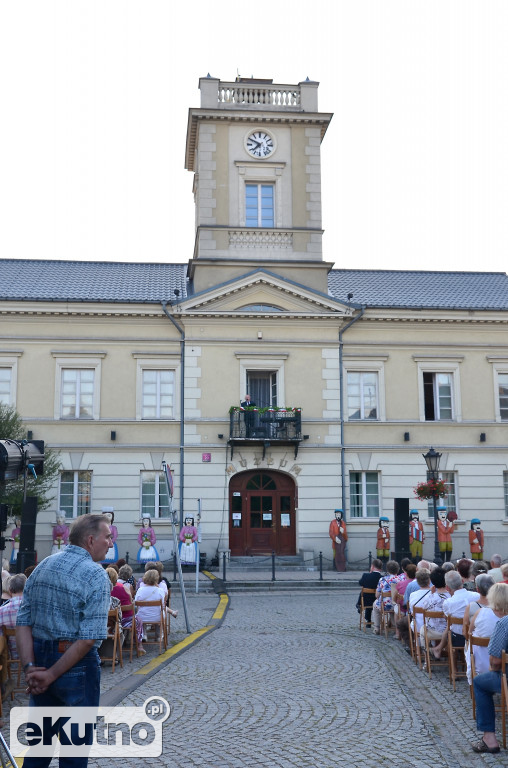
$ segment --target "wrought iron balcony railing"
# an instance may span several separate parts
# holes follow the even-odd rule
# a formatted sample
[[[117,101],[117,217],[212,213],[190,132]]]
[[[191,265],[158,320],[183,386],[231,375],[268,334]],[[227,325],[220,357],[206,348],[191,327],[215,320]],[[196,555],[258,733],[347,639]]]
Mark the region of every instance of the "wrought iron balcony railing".
[[[301,431],[301,409],[267,409],[232,407],[230,411],[230,432],[229,441],[232,447],[236,444],[245,444],[250,443],[263,444],[263,457],[269,445],[294,445],[296,459],[299,444],[303,439]]]

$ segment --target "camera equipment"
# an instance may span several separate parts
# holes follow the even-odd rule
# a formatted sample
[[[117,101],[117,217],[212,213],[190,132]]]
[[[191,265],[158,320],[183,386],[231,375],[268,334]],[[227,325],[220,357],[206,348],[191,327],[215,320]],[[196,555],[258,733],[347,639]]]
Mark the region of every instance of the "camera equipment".
[[[2,439],[0,442],[0,483],[5,483],[14,480],[29,471],[35,476],[43,474],[44,454],[44,441],[38,440],[29,442],[25,440],[19,441],[7,439]]]

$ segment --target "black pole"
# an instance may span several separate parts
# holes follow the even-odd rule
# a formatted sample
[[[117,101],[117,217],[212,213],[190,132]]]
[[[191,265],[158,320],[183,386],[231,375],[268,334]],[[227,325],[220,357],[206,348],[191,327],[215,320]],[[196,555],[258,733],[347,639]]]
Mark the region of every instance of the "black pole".
[[[225,583],[226,579],[226,552],[223,552],[223,580]]]
[[[176,553],[173,553],[173,581],[176,581],[177,579],[177,562]]]
[[[369,571],[372,565],[372,553],[373,552],[369,551],[368,563]]]
[[[319,574],[320,572],[319,580],[322,581],[323,579],[323,556],[321,550],[319,553]]]
[[[127,551],[125,556],[126,564],[129,564],[129,552]]]
[[[435,541],[434,552],[434,561],[438,566],[442,566],[442,561],[439,548],[438,534],[437,519],[437,499],[435,495],[433,495],[434,526]]]
[[[275,573],[275,553],[276,552],[272,551],[272,581],[274,581],[276,580]]]

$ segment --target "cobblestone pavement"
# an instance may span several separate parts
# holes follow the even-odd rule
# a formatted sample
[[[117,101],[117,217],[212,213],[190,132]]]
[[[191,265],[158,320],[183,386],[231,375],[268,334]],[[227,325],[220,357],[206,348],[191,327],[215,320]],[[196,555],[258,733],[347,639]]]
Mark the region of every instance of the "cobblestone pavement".
[[[508,765],[507,752],[488,756],[472,754],[468,743],[476,737],[467,683],[460,681],[454,694],[445,670],[438,669],[430,682],[426,673],[419,671],[397,641],[359,632],[355,591],[234,594],[223,624],[151,676],[123,699],[123,705],[141,705],[149,696],[162,695],[171,703],[172,713],[164,728],[164,752],[161,758],[142,759],[143,765],[182,768],[243,768],[257,766],[271,768],[334,768],[342,765],[351,768],[469,768]],[[209,623],[218,599],[215,595],[188,596],[191,628]],[[118,760],[90,760],[90,768],[140,765],[140,758]],[[116,672],[103,674],[103,690],[113,693],[121,678]]]

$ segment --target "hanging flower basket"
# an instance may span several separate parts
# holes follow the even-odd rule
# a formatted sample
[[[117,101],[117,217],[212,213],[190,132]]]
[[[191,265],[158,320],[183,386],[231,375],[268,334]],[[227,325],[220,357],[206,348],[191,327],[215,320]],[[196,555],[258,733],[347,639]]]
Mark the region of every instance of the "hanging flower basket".
[[[434,498],[445,498],[448,494],[448,489],[443,480],[427,480],[429,481],[418,483],[414,489],[415,497],[420,500],[428,500]]]

